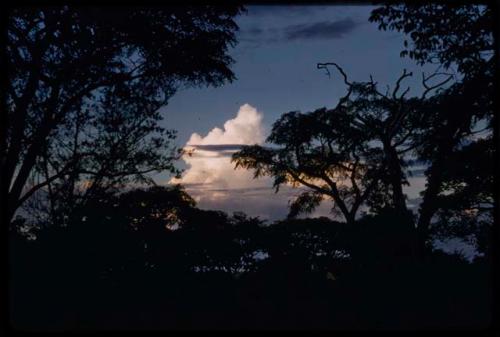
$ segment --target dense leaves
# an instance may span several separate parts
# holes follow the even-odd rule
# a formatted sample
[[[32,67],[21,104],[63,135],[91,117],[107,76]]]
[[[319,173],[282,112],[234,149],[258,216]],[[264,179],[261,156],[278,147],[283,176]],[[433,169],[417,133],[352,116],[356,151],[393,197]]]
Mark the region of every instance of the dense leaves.
[[[290,216],[295,216],[302,212],[310,212],[324,199],[332,199],[335,207],[348,222],[353,222],[360,207],[365,204],[373,211],[377,212],[385,208],[396,208],[403,214],[408,212],[402,186],[407,183],[408,166],[418,147],[418,143],[423,131],[423,124],[431,114],[421,111],[426,103],[426,95],[445,85],[452,78],[448,78],[434,86],[427,86],[425,79],[423,94],[419,97],[406,97],[409,88],[402,92],[400,91],[404,79],[413,75],[404,71],[397,81],[391,93],[380,91],[375,81],[350,83],[343,69],[335,63],[318,65],[325,67],[332,65],[343,75],[348,91],[333,109],[322,108],[308,113],[292,112],[283,114],[274,124],[267,142],[280,147],[267,148],[256,146],[246,146],[239,152],[232,156],[236,166],[254,170],[255,178],[265,175],[273,176],[276,189],[282,184],[303,185],[309,189],[292,202]]]
[[[227,51],[235,42],[234,32],[238,29],[232,18],[242,10],[240,6],[176,6],[157,8],[130,7],[106,8],[54,6],[50,7],[25,7],[13,8],[8,16],[6,53],[9,72],[6,95],[8,126],[1,144],[2,186],[9,194],[8,219],[28,199],[43,187],[55,185],[50,194],[60,194],[59,199],[69,199],[68,194],[81,194],[74,186],[78,184],[91,194],[98,188],[104,189],[133,180],[140,182],[147,180],[147,172],[156,171],[176,172],[171,161],[178,156],[170,143],[175,133],[157,125],[161,118],[158,109],[164,106],[179,86],[200,85],[219,85],[235,78],[228,66],[233,62]]]
[[[432,3],[432,4],[399,5],[387,4],[372,11],[370,21],[378,23],[380,29],[385,30],[389,29],[404,32],[411,41],[411,45],[405,40],[405,49],[401,52],[402,56],[409,56],[422,64],[429,62],[441,64],[445,67],[454,66],[467,77],[482,72],[481,65],[493,57],[494,51],[493,26],[494,18],[493,10],[490,6],[473,4]]]
[[[408,55],[421,63],[435,62],[442,68],[457,68],[461,77],[460,81],[431,98],[420,110],[427,115],[420,135],[418,152],[420,159],[429,164],[426,173],[427,183],[420,208],[418,225],[423,241],[427,237],[434,215],[439,216],[442,228],[444,223],[450,223],[455,229],[458,222],[469,228],[471,221],[478,225],[482,223],[491,224],[492,214],[485,217],[491,220],[470,215],[476,212],[471,204],[479,205],[487,194],[490,201],[493,197],[491,189],[487,187],[493,180],[492,162],[488,165],[482,165],[483,158],[491,157],[493,146],[493,134],[494,111],[493,103],[494,91],[494,78],[496,62],[493,34],[494,16],[492,6],[468,4],[427,4],[425,5],[385,5],[373,11],[370,20],[379,23],[380,29],[389,29],[405,32],[412,42],[410,46],[406,41],[402,55]],[[470,174],[461,176],[460,183],[465,186],[477,186],[481,193],[470,191],[470,198],[464,199],[461,189],[457,189],[457,177],[449,174],[457,171],[459,167],[466,167]],[[478,183],[475,176],[480,176],[485,184]],[[487,229],[480,232],[489,232],[488,226],[479,226]],[[464,163],[478,163],[475,167],[468,165]],[[474,147],[478,151],[468,151]],[[443,200],[442,195],[448,195]]]
[[[481,327],[488,323],[488,284],[484,282],[488,268],[480,259],[471,265],[454,257],[433,253],[431,262],[424,264],[413,261],[409,242],[413,225],[391,213],[363,218],[354,227],[325,218],[284,220],[269,225],[240,213],[229,216],[225,213],[198,209],[182,189],[176,187],[133,190],[116,196],[110,195],[80,210],[68,226],[52,226],[36,232],[37,239],[28,241],[12,231],[9,240],[11,267],[10,308],[12,326],[25,330],[96,329],[297,328],[363,328],[430,327]],[[172,211],[178,213],[182,226],[170,228]],[[459,303],[464,310],[454,310]]]
[[[465,228],[469,222],[492,223],[492,209],[477,205],[491,202],[493,195],[490,185],[493,180],[493,169],[480,164],[479,156],[491,158],[493,149],[492,129],[493,125],[493,85],[495,60],[493,53],[492,9],[488,6],[431,4],[427,5],[398,5],[388,4],[372,11],[370,21],[377,22],[380,29],[403,31],[412,42],[411,47],[405,40],[402,56],[408,55],[421,64],[435,62],[440,66],[430,75],[422,74],[422,94],[409,96],[410,87],[404,89],[404,80],[414,75],[404,70],[392,89],[382,92],[370,76],[370,81],[351,83],[343,69],[335,63],[320,63],[316,66],[330,74],[328,67],[336,67],[349,91],[333,109],[322,108],[308,113],[288,112],[276,121],[267,142],[277,147],[246,146],[232,157],[236,166],[254,170],[255,177],[266,175],[273,176],[276,189],[282,184],[303,185],[309,189],[291,202],[290,216],[311,212],[324,199],[331,199],[348,223],[353,223],[360,205],[366,205],[372,213],[381,213],[390,208],[398,210],[399,214],[409,214],[403,189],[414,162],[426,165],[425,173],[427,181],[418,215],[419,240],[423,249],[431,234],[430,227],[435,215],[441,219],[440,224],[462,222]],[[474,168],[463,168],[460,178],[454,175],[464,164],[478,162]],[[483,217],[476,214],[478,209],[486,210]],[[442,72],[440,68],[451,69],[453,73]]]

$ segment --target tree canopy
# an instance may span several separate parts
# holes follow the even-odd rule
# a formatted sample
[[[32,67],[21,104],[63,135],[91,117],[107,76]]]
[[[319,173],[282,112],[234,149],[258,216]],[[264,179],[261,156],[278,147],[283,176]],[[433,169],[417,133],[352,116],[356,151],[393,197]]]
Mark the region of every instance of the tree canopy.
[[[388,4],[375,9],[369,20],[379,24],[379,28],[403,31],[412,43],[406,42],[401,55],[413,58],[420,63],[437,63],[439,67],[450,68],[456,67],[461,75],[462,79],[446,90],[432,98],[427,106],[427,110],[429,117],[421,135],[422,145],[419,149],[419,157],[429,165],[426,171],[427,184],[420,207],[418,226],[422,237],[421,241],[425,241],[434,215],[438,212],[442,215],[449,212],[442,208],[439,195],[456,193],[454,179],[446,173],[456,171],[455,166],[462,164],[453,161],[459,157],[466,162],[474,162],[476,156],[487,156],[488,150],[493,148],[494,109],[493,105],[495,68],[497,64],[493,37],[494,15],[492,6],[469,4],[394,5]],[[483,170],[481,175],[485,181],[493,181],[492,171],[480,164],[477,168]],[[473,186],[477,183],[470,174],[469,179],[462,180],[462,184]],[[470,151],[471,143],[479,142],[476,148],[486,152],[474,153]],[[470,202],[459,203],[462,210],[470,212]],[[491,191],[487,188],[483,191],[489,194],[489,199],[493,198]],[[457,195],[455,201],[463,200]],[[478,196],[475,192],[470,195]]]
[[[355,128],[351,123],[353,116],[339,109],[335,110],[319,109],[310,113],[289,112],[274,123],[271,133],[267,141],[281,147],[277,148],[265,148],[257,145],[251,146],[244,146],[241,151],[234,154],[232,159],[236,168],[240,167],[255,170],[255,178],[265,175],[274,176],[274,184],[277,193],[281,184],[304,185],[310,190],[301,194],[291,205],[290,216],[294,216],[302,212],[311,212],[325,197],[333,200],[340,213],[349,221],[353,221],[357,210],[377,181],[373,181],[370,174],[366,174],[369,165],[377,165],[371,161],[367,162],[369,154],[366,148],[366,135]],[[349,185],[338,183],[345,180]]]
[[[274,125],[267,142],[279,147],[246,146],[232,157],[236,166],[255,170],[255,177],[269,175],[274,177],[276,187],[285,183],[307,186],[310,190],[301,194],[291,205],[291,215],[312,211],[325,197],[332,199],[347,221],[352,223],[360,204],[366,204],[371,211],[379,212],[386,208],[395,208],[400,214],[408,212],[402,186],[407,183],[411,166],[416,162],[426,165],[425,174],[427,181],[419,211],[418,224],[421,245],[425,245],[434,215],[457,214],[476,214],[479,209],[490,213],[486,218],[491,219],[491,210],[492,191],[487,186],[493,179],[492,170],[479,164],[468,175],[456,168],[459,157],[463,164],[475,161],[472,148],[481,151],[479,163],[489,156],[493,147],[493,103],[494,57],[492,9],[488,6],[431,4],[425,5],[400,5],[386,4],[372,11],[370,21],[379,23],[379,28],[402,31],[411,42],[405,41],[401,56],[409,56],[421,64],[436,63],[436,70],[431,74],[422,73],[422,95],[409,96],[410,87],[404,89],[404,80],[414,75],[404,70],[392,90],[380,91],[375,80],[351,83],[342,68],[336,62],[320,63],[316,66],[330,73],[328,67],[336,67],[348,89],[347,94],[339,99],[337,106],[331,109],[324,108],[307,113],[293,112],[285,113]],[[472,172],[484,180],[484,184],[477,181]],[[451,202],[459,203],[454,207],[448,207]]]
[[[40,188],[50,185],[69,177],[70,190],[78,181],[94,189],[111,186],[124,178],[146,179],[145,173],[154,170],[165,170],[175,172],[171,160],[177,156],[169,142],[175,134],[157,125],[161,117],[158,112],[180,85],[219,85],[235,78],[229,66],[233,61],[227,53],[229,47],[235,44],[236,25],[232,18],[243,10],[241,6],[170,6],[159,8],[134,7],[102,8],[63,6],[41,7],[21,7],[12,9],[8,16],[6,49],[8,76],[6,96],[8,125],[4,127],[1,146],[2,190],[8,190],[8,218],[10,219],[21,204]],[[63,187],[57,186],[52,190],[53,194]]]
[[[424,76],[422,82],[424,89],[421,96],[406,97],[410,89],[401,90],[404,80],[414,75],[405,71],[397,80],[392,91],[381,92],[373,78],[365,82],[350,82],[345,72],[338,64],[332,63],[318,64],[318,68],[325,68],[328,72],[328,66],[334,66],[342,76],[347,87],[347,94],[339,99],[337,106],[332,109],[322,108],[309,113],[291,112],[285,114],[275,122],[267,142],[280,148],[266,148],[259,146],[244,146],[241,151],[232,156],[236,166],[255,170],[255,178],[265,175],[273,176],[276,188],[285,183],[305,186],[310,190],[301,194],[291,205],[290,216],[294,216],[302,212],[311,212],[326,197],[331,199],[340,212],[348,222],[353,223],[361,205],[368,205],[371,211],[378,211],[388,207],[397,209],[402,214],[407,213],[406,198],[403,192],[403,185],[407,184],[408,168],[419,144],[418,139],[422,131],[422,123],[429,116],[419,111],[426,103],[426,96],[445,86],[453,77],[447,76],[431,86],[428,81],[441,73]]]
[[[431,62],[446,67],[457,66],[459,71],[466,76],[473,76],[484,71],[483,65],[491,60],[495,51],[494,46],[493,30],[494,14],[491,6],[476,4],[431,3],[433,4],[386,4],[373,10],[369,20],[378,24],[379,28],[383,30],[395,30],[403,32],[410,41],[405,40],[404,45],[405,49],[401,52],[401,56],[408,56],[422,64]]]

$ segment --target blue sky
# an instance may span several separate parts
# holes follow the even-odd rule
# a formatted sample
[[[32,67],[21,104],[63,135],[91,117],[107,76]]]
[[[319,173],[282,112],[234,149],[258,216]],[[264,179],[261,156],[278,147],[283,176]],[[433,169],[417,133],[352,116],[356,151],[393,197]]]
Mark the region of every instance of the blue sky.
[[[368,80],[370,74],[382,85],[393,84],[404,68],[416,71],[415,78],[408,81],[417,89],[420,83],[420,67],[407,58],[400,58],[399,53],[403,46],[404,36],[400,33],[379,31],[374,23],[367,22],[373,6],[331,6],[248,6],[248,13],[237,18],[237,24],[241,27],[238,36],[239,44],[229,52],[235,60],[232,68],[237,78],[234,82],[217,88],[193,88],[181,90],[173,96],[165,110],[166,124],[178,130],[179,134],[178,140],[180,145],[189,139],[192,132],[205,133],[234,116],[242,104],[249,103],[264,112],[264,122],[269,126],[283,113],[293,110],[306,111],[335,104],[345,89],[342,82],[334,72],[329,79],[324,71],[316,69],[316,63],[334,61],[343,67],[350,78],[354,80]],[[319,35],[318,37],[306,36],[294,39],[287,39],[286,30],[298,25],[313,26],[319,23],[345,22],[347,19],[353,22],[350,30],[344,29],[344,34]],[[259,34],[254,33],[258,28]]]
[[[333,69],[329,78],[324,71],[316,68],[317,62],[336,62],[344,68],[350,80],[357,81],[368,80],[370,75],[384,88],[388,83],[392,88],[405,67],[415,75],[404,82],[413,89],[409,93],[419,94],[421,86],[421,71],[428,73],[434,70],[435,66],[420,67],[408,58],[400,58],[399,54],[403,47],[404,35],[400,33],[379,31],[376,25],[367,21],[373,6],[344,6],[332,5],[327,6],[248,6],[248,13],[239,16],[236,21],[240,28],[237,37],[240,43],[229,52],[235,61],[232,67],[237,79],[233,82],[217,88],[185,88],[178,91],[163,110],[165,118],[164,123],[166,127],[178,130],[177,144],[184,147],[189,140],[205,145],[262,143],[272,124],[283,113],[294,110],[309,111],[324,107],[333,107],[346,90],[342,80]],[[181,180],[198,202],[200,207],[221,209],[229,212],[238,210],[273,220],[286,215],[288,200],[299,193],[296,189],[286,189],[275,196],[271,188],[271,180],[252,181],[250,172],[233,171],[228,157],[217,156],[217,152],[201,151],[197,160],[179,161],[178,166],[186,169],[186,179]],[[407,192],[410,199],[416,198],[425,182],[422,177],[411,179]],[[330,206],[326,202],[314,215],[328,215]],[[159,183],[167,183],[171,178],[161,174],[155,177]]]

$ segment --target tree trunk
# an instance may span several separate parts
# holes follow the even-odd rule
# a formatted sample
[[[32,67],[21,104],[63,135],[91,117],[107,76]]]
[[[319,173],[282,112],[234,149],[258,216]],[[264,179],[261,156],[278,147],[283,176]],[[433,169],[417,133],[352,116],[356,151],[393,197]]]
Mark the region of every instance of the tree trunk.
[[[440,161],[436,161],[432,166],[428,175],[428,179],[426,188],[422,202],[419,209],[419,217],[417,225],[418,239],[418,250],[421,257],[425,252],[427,239],[428,239],[430,223],[433,216],[437,209],[437,196],[439,192],[441,183],[440,165]]]
[[[393,207],[402,214],[406,214],[408,211],[406,203],[405,196],[403,192],[402,183],[403,174],[401,166],[398,155],[395,149],[390,143],[389,141],[384,141],[383,143],[387,161],[388,161],[388,166],[390,178],[390,182],[392,189],[392,197]]]
[[[9,194],[7,197],[6,207],[4,209],[5,214],[6,224],[9,224],[9,227],[13,219],[17,209],[17,204],[12,198]]]
[[[346,214],[348,215],[344,215],[346,219],[346,223],[349,225],[353,225],[355,222],[355,213],[353,212],[351,213]]]

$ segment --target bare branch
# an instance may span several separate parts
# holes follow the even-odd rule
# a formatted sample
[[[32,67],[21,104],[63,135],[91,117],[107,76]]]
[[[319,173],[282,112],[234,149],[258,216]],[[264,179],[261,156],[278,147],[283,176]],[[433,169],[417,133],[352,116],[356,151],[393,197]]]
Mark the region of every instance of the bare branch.
[[[403,73],[397,81],[396,84],[396,86],[392,94],[393,99],[397,99],[397,97],[396,96],[400,88],[400,85],[403,79],[407,77],[410,77],[414,74],[411,72],[407,73],[406,68],[405,70],[404,68]],[[404,95],[406,92],[404,94],[399,97],[400,100]],[[406,89],[409,90],[409,89],[410,88]]]
[[[426,90],[422,93],[421,99],[424,99],[427,94],[432,90],[442,86],[444,85],[452,79],[454,78],[454,75],[452,74],[436,72],[433,74],[425,78],[425,74],[426,73],[422,72],[422,84]],[[445,80],[440,82],[437,84],[432,86],[428,86],[427,82],[434,77],[439,75],[448,75],[448,76]]]
[[[405,95],[410,91],[410,87],[408,87],[402,94],[400,97],[400,99],[404,98]]]
[[[397,151],[398,154],[402,154],[412,150],[413,149],[421,145],[422,142],[418,143],[416,143],[408,147],[408,148]]]
[[[343,69],[337,64],[333,62],[329,62],[327,63],[317,63],[317,69],[324,69],[326,70],[329,77],[330,77],[330,73],[328,69],[328,66],[335,66],[337,69],[342,75],[344,79],[344,83],[349,86],[353,85],[347,80],[347,76]]]
[[[371,82],[372,86],[376,86],[378,82],[374,82],[372,75],[370,73],[370,84]]]
[[[310,183],[301,178],[300,178],[299,174],[288,168],[286,170],[288,174],[290,174],[295,180],[308,187],[323,194],[332,196],[332,192],[328,190]]]
[[[73,160],[69,162],[68,162],[62,170],[50,177],[45,180],[45,181],[35,185],[31,187],[29,191],[25,193],[22,197],[18,199],[17,204],[18,206],[21,205],[29,198],[38,190],[43,187],[50,184],[50,183],[59,178],[60,178],[66,174],[71,166],[72,166],[77,162]]]
[[[385,94],[383,94],[377,90],[377,86],[378,82],[375,82],[373,79],[373,77],[370,73],[370,80],[369,85],[371,86],[371,90],[373,90],[373,92],[381,97],[386,99],[389,100],[388,95],[387,97],[388,92]],[[388,85],[387,87],[387,91],[390,90],[389,89]]]

